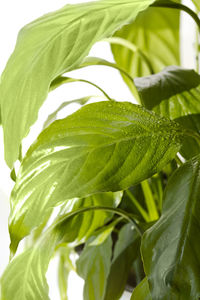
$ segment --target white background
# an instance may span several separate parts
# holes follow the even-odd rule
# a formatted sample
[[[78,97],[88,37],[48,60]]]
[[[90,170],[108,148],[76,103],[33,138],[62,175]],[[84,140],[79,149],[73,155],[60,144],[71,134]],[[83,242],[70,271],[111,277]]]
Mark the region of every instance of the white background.
[[[82,3],[88,1],[64,0],[28,0],[20,0],[16,1],[12,0],[0,1],[0,72],[2,72],[9,57],[14,48],[18,31],[26,24],[38,17],[48,12],[58,9],[67,4]],[[3,139],[2,128],[0,128],[0,246],[0,276],[8,263],[9,247],[9,237],[7,227],[9,208],[9,196],[13,183],[9,178],[10,172],[3,160]],[[118,100],[133,101],[132,96],[122,80],[118,72],[106,67],[91,67],[80,71],[72,72],[73,77],[88,79],[98,84],[106,90],[110,96]],[[34,125],[28,138],[25,139],[24,144],[26,150],[31,142],[35,139],[41,128],[43,122],[49,113],[59,106],[62,101],[73,99],[89,95],[101,95],[96,89],[83,83],[78,85],[78,90],[76,84],[62,88],[50,95],[40,111],[39,120],[36,125]],[[185,32],[181,35],[182,43],[182,61],[184,66],[194,68],[194,37],[192,34],[194,23],[185,13],[182,20],[182,32]],[[83,282],[72,275],[70,282],[69,295],[69,300],[81,300]],[[50,291],[51,299],[55,300],[59,299],[55,277],[56,260],[50,266],[48,273],[48,278],[50,285]],[[98,43],[91,49],[91,55],[101,57],[113,61],[109,46],[105,43]],[[185,0],[184,3],[192,8],[190,0]],[[75,105],[71,110],[78,109]],[[129,297],[125,297],[122,299],[129,299]]]

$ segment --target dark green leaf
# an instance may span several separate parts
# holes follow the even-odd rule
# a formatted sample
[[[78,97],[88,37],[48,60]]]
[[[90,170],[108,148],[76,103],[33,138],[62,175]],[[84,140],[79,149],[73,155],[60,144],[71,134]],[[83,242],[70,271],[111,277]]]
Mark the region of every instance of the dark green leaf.
[[[132,295],[131,300],[152,300],[151,295],[149,289],[148,281],[146,277],[134,290]]]
[[[99,102],[85,106],[67,118],[56,121],[43,131],[29,150],[21,165],[16,184],[12,192],[11,201],[10,230],[11,238],[15,244],[35,227],[42,223],[45,216],[49,209],[69,199],[77,197],[82,198],[88,195],[104,191],[118,191],[126,189],[132,185],[136,184],[160,170],[172,159],[180,148],[182,139],[184,133],[178,124],[158,116],[137,105],[126,102],[121,103],[115,102]]]
[[[119,66],[123,68],[133,77],[140,77],[148,75],[153,71],[158,72],[168,65],[179,65],[180,61],[179,54],[179,20],[180,12],[177,10],[158,8],[151,8],[139,14],[135,21],[131,24],[123,27],[120,31],[116,32],[115,36],[125,39],[132,43],[136,46],[136,53],[127,48],[119,45],[111,45],[115,60]],[[123,75],[125,81],[134,93],[133,87],[125,76]],[[147,60],[144,59],[144,54],[147,58]],[[147,62],[148,59],[149,65]],[[150,63],[151,69],[149,66]]]
[[[112,240],[110,235],[103,243],[99,245],[91,246],[90,243],[93,239],[97,238],[95,236],[91,238],[86,245],[77,262],[77,271],[80,276],[85,280],[84,291],[84,300],[92,300],[90,299],[98,300],[103,300],[104,298],[105,291],[107,278],[109,273],[111,263],[112,247]]]
[[[199,244],[200,235],[199,231],[200,225],[199,217],[200,209],[200,158],[199,155],[178,169],[171,178],[166,189],[163,209],[163,213],[159,221],[145,233],[142,244],[142,250],[145,272],[147,274],[153,299],[160,300],[166,300],[170,299],[177,300],[197,300],[200,296],[200,280],[199,276],[200,270],[200,242]]]
[[[135,78],[135,84],[141,97],[142,102],[148,109],[152,109],[158,114],[162,116],[167,117],[176,121],[186,128],[199,132],[200,132],[200,76],[195,71],[172,66],[174,67],[168,67],[161,72],[157,74],[141,78]],[[182,149],[182,154],[187,158],[197,155],[200,151],[200,148],[196,141],[191,138],[187,138]]]
[[[103,0],[74,5],[68,5],[57,11],[46,15],[38,19],[27,25],[20,31],[14,52],[10,58],[1,78],[0,90],[1,98],[1,114],[4,131],[5,151],[5,158],[8,164],[11,168],[18,157],[19,149],[22,140],[27,134],[31,125],[36,121],[39,109],[47,96],[51,81],[64,72],[72,70],[77,67],[88,54],[93,44],[98,41],[110,36],[123,25],[133,21],[139,12],[147,8],[154,0]]]
[[[120,230],[118,240],[116,243],[114,251],[114,258],[113,256],[111,267],[107,281],[106,290],[105,297],[104,295],[104,300],[116,300],[120,298],[125,288],[130,270],[133,262],[136,258],[139,252],[140,246],[140,238],[137,233],[131,226],[133,225],[127,224]]]

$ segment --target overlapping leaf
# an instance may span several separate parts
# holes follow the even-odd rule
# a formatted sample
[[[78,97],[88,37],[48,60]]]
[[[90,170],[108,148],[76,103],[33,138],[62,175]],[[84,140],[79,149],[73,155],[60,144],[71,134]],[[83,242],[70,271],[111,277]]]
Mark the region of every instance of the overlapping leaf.
[[[152,300],[150,292],[147,278],[143,279],[142,281],[134,290],[130,300]]]
[[[173,66],[165,68],[161,73],[145,77],[137,78],[134,80],[142,101],[147,108],[153,110],[159,115],[167,117],[176,121],[186,128],[193,130],[199,133],[200,131],[200,76],[195,71],[188,69],[184,69]],[[187,158],[197,155],[200,151],[200,148],[197,142],[190,138],[187,138],[181,153]]]
[[[197,156],[176,171],[169,182],[165,193],[163,213],[159,221],[145,233],[142,244],[142,249],[145,271],[148,277],[149,282],[152,295],[152,299],[161,300],[166,300],[170,299],[177,300],[190,300],[199,299],[200,295],[200,280],[199,276],[200,270],[200,242],[199,244],[200,235],[199,231],[200,225],[199,217],[200,209],[200,157]]]
[[[31,229],[42,223],[48,210],[66,200],[76,197],[82,198],[91,194],[104,191],[120,191],[145,179],[163,168],[175,155],[180,148],[182,140],[183,132],[179,125],[167,119],[158,116],[142,107],[126,102],[121,103],[115,102],[99,102],[85,106],[75,113],[64,119],[56,121],[41,133],[36,141],[28,151],[22,163],[15,186],[12,192],[11,199],[10,231],[12,242],[16,245],[21,238],[30,233]]]
[[[122,29],[115,33],[115,36],[125,39],[134,44],[139,51],[134,52],[127,48],[122,46],[113,44],[112,46],[112,50],[115,60],[119,66],[123,68],[133,77],[140,77],[148,75],[152,72],[159,72],[165,67],[171,65],[179,65],[180,61],[179,52],[179,20],[180,12],[176,10],[157,8],[152,7],[147,10],[139,14],[135,21],[131,24],[123,27]],[[134,92],[133,86],[131,85],[129,80],[123,75],[125,81],[133,92]],[[144,55],[148,59],[144,60]]]
[[[103,243],[99,245],[91,246],[90,243],[93,238],[87,243],[77,262],[77,270],[79,275],[85,280],[84,291],[84,300],[96,299],[100,300],[104,299],[105,290],[106,286],[106,282],[109,272],[111,264],[112,246],[112,240],[110,234]]]
[[[136,259],[139,252],[140,244],[140,238],[137,233],[137,232],[133,230],[132,225],[127,224],[120,230],[118,240],[115,246],[114,253],[107,282],[105,295],[103,300],[115,300],[119,299],[124,291],[127,281],[130,270],[134,260]]]
[[[138,13],[148,7],[155,0],[100,0],[102,1],[91,2],[74,5],[68,5],[57,11],[46,15],[38,19],[27,25],[20,31],[14,52],[11,57],[1,78],[0,92],[1,96],[1,114],[4,131],[5,153],[5,157],[8,164],[11,168],[18,157],[20,142],[27,134],[31,125],[36,121],[39,109],[47,96],[51,81],[64,72],[71,70],[81,63],[84,57],[86,57],[90,49],[94,43],[106,37],[110,36],[118,29],[122,26],[134,20]]]

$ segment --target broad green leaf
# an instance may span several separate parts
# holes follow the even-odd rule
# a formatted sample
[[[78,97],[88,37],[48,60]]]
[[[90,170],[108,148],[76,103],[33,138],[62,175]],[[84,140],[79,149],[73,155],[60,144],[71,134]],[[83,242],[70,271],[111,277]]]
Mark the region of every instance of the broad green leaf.
[[[172,66],[166,68],[161,72],[157,74],[141,78],[137,78],[134,80],[143,104],[149,109],[154,110],[158,114],[176,121],[186,128],[193,130],[199,133],[200,131],[200,75],[193,70],[180,68],[178,67]],[[197,155],[200,151],[200,147],[195,140],[191,138],[187,138],[182,149],[182,154],[187,158]]]
[[[120,230],[118,239],[115,246],[114,250],[114,254],[108,278],[107,280],[106,291],[104,298],[104,300],[116,300],[120,298],[125,288],[130,270],[133,262],[136,258],[139,252],[140,246],[140,238],[137,233],[129,223]]]
[[[115,33],[115,37],[122,38],[134,44],[137,52],[132,51],[126,47],[115,44],[112,45],[112,50],[115,60],[119,66],[126,70],[132,77],[140,77],[148,75],[153,71],[154,73],[160,71],[165,67],[171,65],[179,65],[180,61],[179,52],[179,20],[180,12],[177,10],[150,7],[145,11],[139,14],[135,21],[129,25],[123,27],[122,29]],[[135,94],[133,87],[123,74],[124,79],[134,94]],[[147,57],[146,61],[143,56]],[[149,61],[147,65],[147,60]],[[150,63],[151,69],[149,66]]]
[[[130,300],[152,300],[151,295],[149,290],[149,286],[147,278],[144,278],[143,280],[134,290]]]
[[[144,234],[142,245],[142,250],[145,272],[148,277],[152,296],[152,299],[161,300],[166,300],[170,299],[177,300],[190,300],[199,299],[200,295],[200,280],[199,276],[200,268],[200,245],[199,241],[200,237],[199,230],[200,224],[199,220],[200,204],[200,156],[197,156],[178,169],[171,178],[166,189],[163,209],[163,213],[159,221]]]
[[[11,168],[18,157],[19,149],[22,140],[27,134],[31,125],[36,121],[39,109],[47,96],[51,81],[64,72],[72,70],[77,67],[88,54],[94,43],[112,35],[113,33],[124,25],[133,21],[141,10],[145,10],[154,0],[103,0],[73,5],[67,5],[61,9],[40,18],[27,25],[20,31],[15,49],[7,64],[6,68],[1,77],[0,91],[1,97],[1,114],[4,131],[5,153],[5,158],[8,164]]]
[[[89,244],[96,236],[92,237],[90,241],[86,245],[77,262],[77,271],[80,276],[85,280],[84,291],[84,300],[92,300],[90,299],[99,300],[103,300],[104,298],[106,283],[110,268],[111,264],[112,246],[112,240],[110,235],[103,243],[99,245],[92,246]]]
[[[175,155],[180,149],[184,132],[175,122],[160,117],[142,107],[126,102],[99,102],[84,106],[78,111],[64,119],[56,121],[43,131],[28,151],[22,163],[15,186],[12,192],[11,199],[10,232],[12,241],[15,245],[35,227],[42,223],[48,210],[55,206],[75,197],[82,198],[92,194],[104,191],[121,191],[149,177],[164,167]]]

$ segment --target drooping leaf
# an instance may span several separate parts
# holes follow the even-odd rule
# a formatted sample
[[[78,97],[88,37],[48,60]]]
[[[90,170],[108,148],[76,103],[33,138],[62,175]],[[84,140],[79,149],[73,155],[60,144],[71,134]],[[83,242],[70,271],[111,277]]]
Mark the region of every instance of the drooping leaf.
[[[135,45],[138,51],[134,52],[127,48],[116,44],[112,44],[112,50],[115,60],[119,66],[126,70],[132,77],[140,77],[148,75],[153,71],[155,73],[160,71],[165,67],[171,65],[179,65],[180,61],[179,52],[179,20],[180,12],[177,10],[150,7],[145,11],[139,14],[135,21],[131,24],[123,27],[122,29],[115,33],[115,36],[127,40]],[[135,95],[133,87],[128,79],[123,75],[125,81]],[[150,68],[146,61],[149,60],[151,67]],[[144,60],[144,55],[148,59]]]
[[[118,191],[123,190],[149,177],[164,167],[175,155],[180,148],[184,131],[174,122],[160,117],[142,107],[126,102],[99,102],[85,106],[67,118],[56,121],[43,131],[28,151],[22,163],[15,186],[12,192],[11,200],[10,231],[12,242],[16,244],[35,227],[42,223],[45,216],[49,209],[69,199],[77,197],[82,198],[94,193],[105,191]]]
[[[96,97],[94,96],[85,96],[87,97],[78,98],[80,99],[75,99],[70,101],[66,101],[61,104],[56,110],[57,111],[55,111],[49,115],[45,122],[43,126],[44,130],[47,127],[57,119],[57,115],[62,109],[67,107],[69,105],[73,103],[77,103],[81,105],[83,105],[87,103],[91,98]]]
[[[84,291],[84,300],[88,300],[93,299],[98,300],[103,300],[105,292],[106,285],[106,281],[109,273],[111,263],[112,247],[112,240],[110,235],[103,243],[99,245],[91,246],[89,243],[92,241],[93,237],[91,239],[86,245],[77,262],[77,271],[80,276],[85,280]]]
[[[152,300],[150,292],[147,278],[146,278],[144,279],[143,279],[141,283],[135,288],[131,297],[131,300]]]
[[[48,293],[48,287],[45,275],[48,267],[49,262],[53,254],[56,247],[65,245],[66,243],[75,242],[79,234],[80,226],[83,224],[81,216],[84,215],[77,210],[65,214],[61,217],[58,217],[51,226],[44,232],[41,235],[30,248],[13,259],[6,269],[1,280],[1,300],[49,300]],[[113,196],[112,202],[117,202],[119,197],[115,195],[115,201]],[[112,226],[118,221],[119,217]],[[104,213],[102,213],[102,217],[104,217]],[[87,215],[89,212],[85,212]],[[93,246],[94,248],[98,246]],[[110,199],[111,195],[109,195]]]
[[[106,291],[104,298],[104,300],[116,300],[120,298],[125,288],[130,270],[133,262],[136,258],[138,254],[140,246],[140,238],[137,233],[129,223],[120,230],[118,239],[115,246],[114,253],[110,270],[109,275],[107,280]]]
[[[57,11],[48,14],[38,19],[27,25],[20,31],[14,52],[10,58],[4,71],[1,78],[0,90],[1,98],[1,114],[4,131],[5,153],[5,158],[8,164],[11,168],[18,157],[19,149],[22,140],[27,134],[31,125],[36,121],[39,109],[47,96],[51,81],[64,72],[72,70],[81,63],[88,53],[94,43],[102,39],[111,35],[122,26],[134,20],[138,13],[148,7],[155,0],[100,0],[102,1],[91,2],[74,5],[68,5]]]
[[[31,248],[27,250],[12,260],[7,267],[1,279],[1,299],[4,300],[49,300],[48,293],[48,286],[45,275],[47,271],[48,265],[56,245],[58,241],[58,235],[54,233],[49,235],[47,239],[39,242]]]
[[[163,213],[159,221],[144,234],[142,245],[142,251],[145,270],[150,284],[152,299],[161,300],[166,300],[170,299],[177,300],[190,300],[199,299],[200,293],[200,280],[199,276],[200,268],[200,246],[199,242],[200,236],[199,230],[200,224],[199,218],[200,208],[200,157],[197,156],[181,167],[176,171],[170,180],[166,189],[163,209]]]
[[[199,133],[200,131],[200,75],[193,70],[180,68],[178,67],[172,66],[166,68],[161,72],[157,74],[141,78],[137,78],[134,80],[142,101],[146,108],[153,110],[158,114],[176,121],[186,128],[193,130]],[[190,158],[196,155],[200,152],[200,148],[197,142],[193,139],[187,137],[181,152],[186,158]]]

